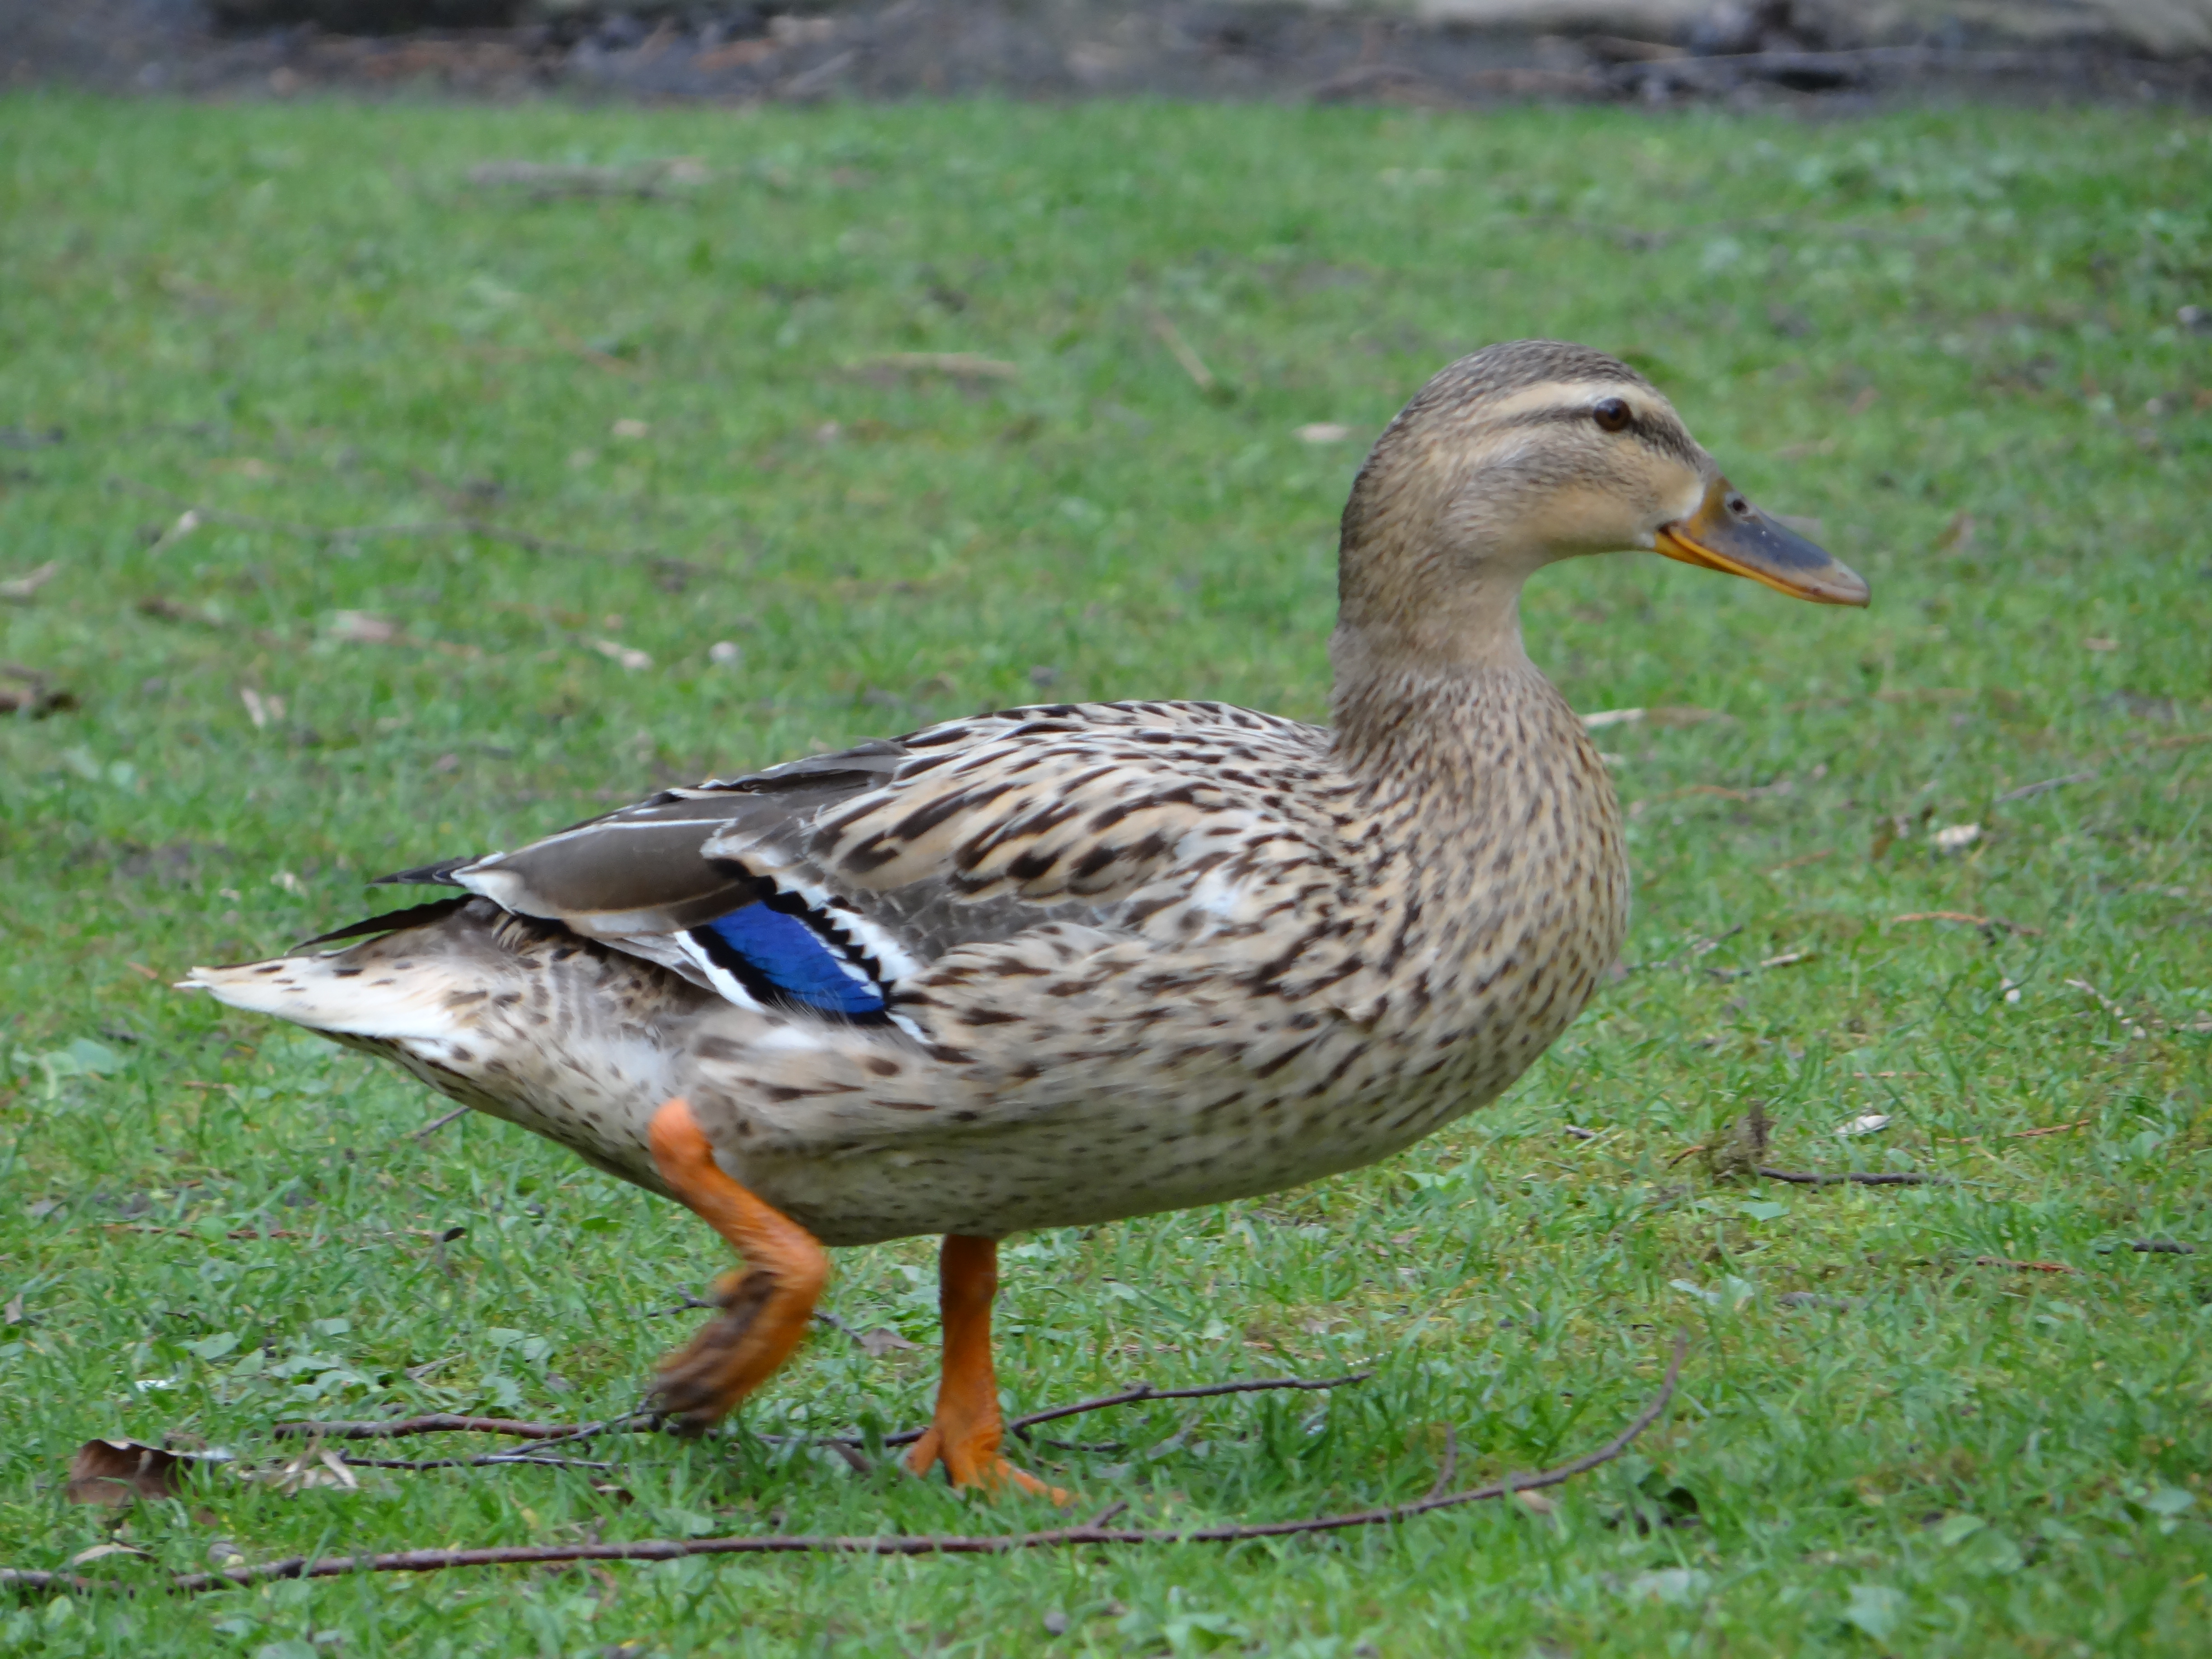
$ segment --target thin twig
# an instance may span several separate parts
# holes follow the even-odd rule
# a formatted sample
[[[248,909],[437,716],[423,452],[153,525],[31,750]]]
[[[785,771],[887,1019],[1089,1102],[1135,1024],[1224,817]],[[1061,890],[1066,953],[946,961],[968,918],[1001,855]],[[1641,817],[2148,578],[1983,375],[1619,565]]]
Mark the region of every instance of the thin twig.
[[[290,1421],[276,1424],[270,1431],[275,1437],[310,1437],[340,1440],[400,1437],[438,1432],[478,1432],[506,1435],[520,1438],[543,1440],[570,1436],[578,1425],[447,1413],[430,1413],[406,1419],[379,1420]]]
[[[863,1343],[863,1334],[860,1330],[835,1313],[826,1309],[816,1308],[811,1315],[814,1321],[842,1333],[856,1343]],[[717,1306],[712,1303],[700,1303],[696,1305],[707,1306]]]
[[[0,600],[26,603],[31,601],[40,589],[61,572],[62,565],[58,560],[52,560],[18,577],[0,580]]]
[[[2016,787],[1994,797],[1990,804],[1993,806],[2032,798],[2072,784],[2095,781],[2099,775],[2096,772],[2086,770]]]
[[[293,1557],[264,1565],[175,1576],[166,1588],[184,1595],[270,1581],[331,1577],[362,1572],[419,1572],[462,1567],[621,1560],[663,1561],[695,1556],[809,1553],[886,1556],[1009,1553],[1018,1551],[1083,1546],[1230,1543],[1392,1524],[1441,1510],[1558,1486],[1619,1457],[1662,1415],[1675,1393],[1687,1343],[1678,1336],[1662,1385],[1652,1399],[1613,1439],[1591,1452],[1550,1468],[1399,1504],[1273,1522],[1171,1528],[1111,1528],[1099,1522],[1028,1533],[989,1534],[756,1535],[469,1549],[433,1549],[324,1558]],[[116,1581],[92,1581],[67,1573],[0,1568],[0,1585],[33,1589],[131,1594],[132,1586]]]
[[[156,594],[140,598],[136,607],[139,613],[165,621],[224,630],[232,626],[217,617]],[[271,649],[285,649],[292,643],[282,635],[268,630],[250,628],[242,631],[258,644]]]
[[[1426,1496],[1432,1499],[1447,1492],[1456,1473],[1458,1446],[1455,1426],[1448,1422],[1444,1425],[1444,1447],[1437,1475]]]
[[[2021,1260],[1985,1255],[1974,1257],[1973,1261],[1976,1266],[1999,1267],[2020,1271],[2056,1274],[2076,1274],[2078,1270],[2066,1264],[2056,1261]]]
[[[1721,944],[1745,931],[1747,924],[1740,923],[1715,936],[1696,939],[1674,957],[1662,961],[1635,964],[1626,970],[1632,974],[1648,971],[1662,971],[1710,953]]]
[[[340,1461],[349,1467],[417,1471],[452,1468],[472,1468],[520,1465],[605,1471],[615,1467],[611,1462],[538,1456],[532,1451],[517,1450],[464,1457],[412,1460],[369,1457],[338,1454]]]
[[[2004,919],[1948,910],[1928,912],[1903,914],[1889,919],[1892,925],[1935,921],[1951,921],[1972,926],[1986,931],[1996,931],[2040,938],[2042,929],[2011,922]]]
[[[650,1431],[653,1414],[641,1410],[589,1424],[571,1425],[445,1413],[433,1413],[400,1419],[356,1421],[293,1421],[276,1424],[270,1432],[277,1438],[291,1437],[350,1440],[399,1437],[444,1432],[490,1433],[534,1441],[542,1445],[582,1439],[612,1431]]]
[[[2015,1132],[2003,1132],[1993,1138],[2006,1139],[2039,1138],[2071,1131],[2086,1126],[2095,1121],[2093,1117],[2067,1122],[2039,1127]],[[1973,1144],[1991,1137],[1972,1136],[1968,1137],[1934,1137],[1938,1144]]]
[[[1016,1418],[1006,1425],[1006,1431],[1024,1435],[1030,1427],[1048,1421],[1118,1406],[1152,1401],[1205,1398],[1267,1391],[1320,1391],[1364,1382],[1373,1376],[1372,1370],[1322,1379],[1274,1378],[1165,1389],[1143,1385],[1114,1395],[1042,1410]],[[925,1430],[911,1430],[886,1438],[884,1444],[905,1443],[919,1439]]]
[[[1796,1184],[1822,1185],[1850,1183],[1873,1186],[1954,1185],[1949,1178],[1911,1172],[1869,1172],[1819,1173],[1788,1170],[1759,1164],[1755,1172],[1761,1176]]]
[[[459,1119],[474,1109],[465,1105],[439,1117],[427,1125],[409,1133],[408,1138],[422,1141],[443,1127]]]
[[[2106,1011],[2126,1027],[2133,1038],[2142,1039],[2148,1036],[2147,1028],[2173,1029],[2172,1024],[2154,1012],[2131,1014],[2118,1001],[2104,994],[2090,982],[2078,978],[2069,978],[2063,981],[2068,986],[2085,992],[2100,1004]],[[2179,1028],[2191,1031],[2212,1030],[2212,1020],[2199,1020]]]
[[[858,360],[848,367],[856,371],[883,370],[916,374],[934,373],[955,379],[1012,380],[1018,378],[1019,368],[1012,362],[963,352],[937,353],[898,352],[878,354]]]
[[[1190,343],[1164,312],[1156,309],[1151,313],[1151,321],[1154,331],[1182,369],[1201,392],[1210,394],[1215,392],[1218,384],[1216,378]]]
[[[696,1310],[720,1310],[720,1304],[710,1299],[704,1299],[685,1293],[684,1300],[669,1308],[648,1310],[642,1316],[650,1319]]]
[[[333,1440],[390,1438],[449,1432],[489,1433],[535,1441],[539,1446],[589,1437],[608,1431],[650,1432],[659,1422],[653,1413],[641,1411],[595,1423],[577,1425],[441,1413],[386,1420],[293,1421],[276,1424],[271,1432],[278,1437],[317,1437]],[[1156,1389],[1147,1385],[1015,1418],[1006,1425],[1007,1431],[1024,1435],[1034,1425],[1066,1417],[1146,1401],[1202,1398],[1266,1391],[1316,1391],[1367,1381],[1374,1373],[1364,1371],[1326,1379],[1274,1378],[1173,1389]],[[885,1436],[880,1443],[893,1448],[917,1443],[927,1430],[918,1427]],[[860,1448],[864,1443],[857,1434],[812,1437],[814,1443],[837,1448]],[[1066,1449],[1090,1450],[1108,1449],[1083,1446]],[[441,1466],[434,1460],[422,1467]]]

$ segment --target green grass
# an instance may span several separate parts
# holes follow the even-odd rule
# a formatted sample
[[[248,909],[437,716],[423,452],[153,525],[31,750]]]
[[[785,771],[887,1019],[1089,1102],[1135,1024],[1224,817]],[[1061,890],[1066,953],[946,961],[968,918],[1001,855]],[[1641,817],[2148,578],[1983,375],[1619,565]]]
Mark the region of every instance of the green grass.
[[[81,707],[0,726],[0,1563],[58,1567],[116,1524],[59,1489],[85,1437],[190,1436],[267,1462],[280,1419],[474,1408],[572,1418],[623,1410],[690,1317],[653,1318],[726,1260],[695,1221],[489,1120],[408,1138],[443,1107],[393,1072],[165,988],[185,964],[266,953],[369,908],[364,878],[428,857],[514,843],[654,786],[1039,696],[1200,696],[1322,717],[1335,513],[1365,438],[1443,362],[1488,340],[1543,333],[1620,350],[1649,371],[1753,499],[1804,517],[1875,586],[1870,612],[1833,612],[1654,559],[1595,560],[1547,574],[1527,600],[1528,643],[1580,709],[1692,705],[1725,718],[1605,728],[1633,825],[1637,963],[1505,1100],[1383,1167],[1261,1202],[1025,1239],[1008,1249],[1000,1376],[1015,1410],[1125,1386],[1376,1368],[1358,1389],[1129,1410],[1083,1425],[1131,1449],[1032,1459],[1137,1523],[1275,1517],[1424,1491],[1449,1423],[1469,1476],[1533,1467],[1600,1442],[1651,1392],[1672,1331],[1694,1336],[1680,1400],[1630,1456],[1559,1493],[1553,1516],[1497,1505],[1335,1540],[974,1560],[765,1559],[289,1584],[193,1601],[0,1601],[0,1646],[64,1653],[595,1654],[2185,1654],[2212,1624],[2212,1256],[2135,1254],[2130,1238],[2211,1239],[2212,878],[2207,871],[2212,339],[2175,321],[2212,296],[2212,126],[2172,112],[1945,111],[1816,125],[1729,115],[968,105],[763,112],[113,104],[17,95],[0,109],[0,578],[62,562],[30,603],[0,604],[0,659],[49,674]],[[1039,1518],[755,1436],[921,1417],[933,1376],[929,1241],[842,1253],[830,1304],[921,1345],[878,1359],[825,1333],[719,1437],[611,1443],[611,1471],[362,1472],[361,1490],[284,1493],[227,1477],[124,1520],[121,1577],[300,1552],[730,1532],[988,1529]],[[477,161],[701,161],[666,197],[535,201],[467,183]],[[1759,1100],[1784,1165],[1940,1171],[1943,1188],[1815,1189],[1724,1179],[1693,1156]],[[314,540],[220,515],[334,527],[483,520],[562,543],[542,552],[463,533]],[[1005,380],[854,370],[873,354],[953,350],[1016,364]],[[1164,318],[1221,383],[1204,396],[1161,338]],[[1940,909],[2002,918],[2013,930],[1894,919]]]

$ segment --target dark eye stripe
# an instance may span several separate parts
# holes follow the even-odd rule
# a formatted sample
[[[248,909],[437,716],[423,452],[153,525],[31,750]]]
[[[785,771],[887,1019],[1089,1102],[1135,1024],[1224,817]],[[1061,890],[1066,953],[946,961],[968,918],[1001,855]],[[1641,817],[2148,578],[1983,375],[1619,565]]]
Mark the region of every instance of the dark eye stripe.
[[[1642,416],[1633,416],[1626,429],[1649,447],[1669,454],[1693,466],[1701,465],[1702,454],[1686,432],[1671,422],[1654,421]],[[1590,420],[1590,406],[1585,404],[1522,412],[1503,419],[1495,424],[1506,428],[1528,428],[1565,422],[1585,423]]]

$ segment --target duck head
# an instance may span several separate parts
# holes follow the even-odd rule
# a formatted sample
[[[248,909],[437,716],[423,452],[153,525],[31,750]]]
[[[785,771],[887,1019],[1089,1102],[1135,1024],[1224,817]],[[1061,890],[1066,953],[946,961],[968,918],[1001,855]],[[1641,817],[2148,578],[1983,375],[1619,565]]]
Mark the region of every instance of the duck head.
[[[1387,427],[1360,471],[1344,514],[1340,567],[1339,671],[1389,657],[1401,668],[1439,668],[1521,658],[1516,599],[1526,577],[1551,562],[1590,554],[1642,550],[1751,579],[1786,594],[1819,603],[1865,605],[1867,583],[1810,541],[1757,509],[1733,488],[1658,390],[1621,361],[1584,347],[1552,341],[1522,341],[1491,346],[1455,362],[1435,376]]]

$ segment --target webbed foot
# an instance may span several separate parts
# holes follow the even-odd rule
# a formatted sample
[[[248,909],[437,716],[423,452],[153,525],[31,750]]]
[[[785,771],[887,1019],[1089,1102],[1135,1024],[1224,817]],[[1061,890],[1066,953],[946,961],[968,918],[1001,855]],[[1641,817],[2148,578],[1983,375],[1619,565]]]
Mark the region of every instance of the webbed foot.
[[[940,1304],[944,1324],[944,1346],[939,1391],[931,1425],[904,1459],[908,1472],[923,1475],[941,1463],[954,1486],[995,1489],[1009,1485],[1064,1505],[1073,1496],[1018,1468],[1000,1455],[1003,1428],[990,1347],[990,1315],[996,1288],[996,1240],[948,1234],[940,1251]]]
[[[672,1191],[744,1256],[746,1266],[717,1280],[714,1299],[722,1312],[702,1327],[685,1347],[661,1361],[653,1404],[690,1432],[701,1431],[726,1414],[781,1366],[804,1335],[829,1278],[829,1257],[811,1234],[732,1179],[714,1160],[711,1148],[684,1101],[678,1097],[661,1107],[650,1125],[649,1139],[657,1168]]]

